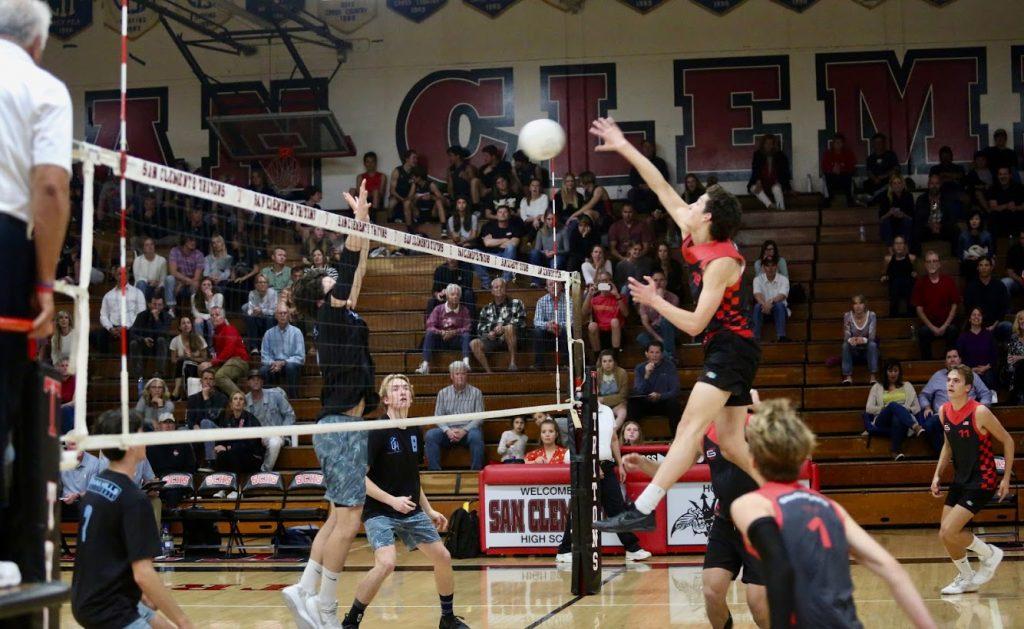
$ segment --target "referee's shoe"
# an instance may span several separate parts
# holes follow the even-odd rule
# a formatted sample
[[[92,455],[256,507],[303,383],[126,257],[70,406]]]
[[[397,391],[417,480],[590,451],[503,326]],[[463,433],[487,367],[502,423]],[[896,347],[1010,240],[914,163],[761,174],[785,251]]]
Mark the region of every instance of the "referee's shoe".
[[[629,505],[626,510],[614,516],[593,522],[593,528],[603,532],[615,533],[636,532],[646,532],[655,530],[656,526],[654,513],[644,514],[633,505]]]

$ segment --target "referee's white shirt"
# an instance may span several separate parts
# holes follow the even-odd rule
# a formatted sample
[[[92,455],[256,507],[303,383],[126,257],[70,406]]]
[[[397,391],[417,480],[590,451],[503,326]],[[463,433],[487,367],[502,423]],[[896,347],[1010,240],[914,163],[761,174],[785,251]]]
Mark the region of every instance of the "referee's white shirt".
[[[0,213],[11,215],[31,224],[30,205],[30,172],[33,167],[46,164],[62,167],[70,173],[73,125],[71,99],[67,88],[60,80],[38,66],[24,49],[9,40],[0,39],[0,103]]]

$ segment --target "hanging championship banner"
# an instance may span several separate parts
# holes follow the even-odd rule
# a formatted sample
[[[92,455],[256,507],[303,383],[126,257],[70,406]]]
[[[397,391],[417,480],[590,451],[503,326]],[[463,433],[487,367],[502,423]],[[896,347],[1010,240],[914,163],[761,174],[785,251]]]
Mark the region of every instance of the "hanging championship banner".
[[[623,3],[635,10],[643,14],[645,14],[657,8],[666,2],[666,0],[619,0]]]
[[[93,16],[93,0],[48,0],[52,15],[52,19],[49,32],[53,36],[64,41],[73,37],[92,24]]]
[[[245,0],[245,10],[264,19],[273,20],[274,12],[263,4],[260,0]],[[305,0],[271,0],[272,4],[276,5],[288,10],[294,11],[303,10],[305,7]]]
[[[585,0],[543,0],[548,4],[563,11],[575,14],[582,10]]]
[[[127,26],[129,39],[137,39],[147,32],[160,21],[158,14],[136,3],[130,2],[128,6],[128,22]],[[104,24],[119,34],[121,30],[121,0],[102,0],[104,8]]]
[[[718,15],[724,15],[746,0],[692,0],[696,3]]]
[[[446,4],[447,0],[387,0],[387,4],[388,8],[402,16],[417,23],[421,22],[430,17],[439,10]]]
[[[819,0],[776,0],[774,1],[788,8],[798,12],[802,12],[814,4]]]
[[[463,0],[464,3],[478,10],[492,18],[496,18],[507,9],[520,0]]]
[[[219,25],[225,24],[231,17],[230,11],[224,9],[222,5],[212,0],[185,0],[188,7],[195,13],[209,21]]]
[[[319,17],[326,23],[344,33],[352,33],[369,23],[377,16],[377,0],[319,0],[318,5]]]

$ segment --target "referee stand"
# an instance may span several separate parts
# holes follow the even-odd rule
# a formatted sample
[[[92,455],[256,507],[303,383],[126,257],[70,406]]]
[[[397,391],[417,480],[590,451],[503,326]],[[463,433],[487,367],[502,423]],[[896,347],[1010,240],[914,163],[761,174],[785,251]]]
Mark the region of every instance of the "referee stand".
[[[596,374],[586,369],[582,384],[574,392],[575,404],[579,421],[574,420],[573,438],[570,442],[570,479],[571,495],[570,512],[573,519],[572,534],[572,593],[577,596],[600,594],[602,581],[601,534],[591,525],[598,516],[598,508],[601,503],[598,479],[599,470],[598,413]]]

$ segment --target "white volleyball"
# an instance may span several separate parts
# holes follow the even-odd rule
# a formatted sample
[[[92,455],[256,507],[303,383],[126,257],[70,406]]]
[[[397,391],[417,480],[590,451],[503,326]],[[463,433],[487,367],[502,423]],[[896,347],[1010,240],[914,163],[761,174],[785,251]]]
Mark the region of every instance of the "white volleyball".
[[[538,119],[529,122],[523,126],[519,134],[518,147],[533,161],[544,161],[549,160],[561,153],[565,146],[566,140],[566,135],[564,130],[558,122],[548,119]]]

